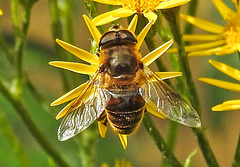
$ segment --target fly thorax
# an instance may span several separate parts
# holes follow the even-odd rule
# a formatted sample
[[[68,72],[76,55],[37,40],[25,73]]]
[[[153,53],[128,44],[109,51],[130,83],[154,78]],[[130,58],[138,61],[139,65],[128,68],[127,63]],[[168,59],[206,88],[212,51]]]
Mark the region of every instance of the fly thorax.
[[[105,54],[107,55],[106,66],[107,71],[112,78],[118,83],[123,82],[131,82],[134,80],[138,67],[138,63],[134,54],[133,55],[133,51],[126,46],[115,46],[108,50],[109,51]]]

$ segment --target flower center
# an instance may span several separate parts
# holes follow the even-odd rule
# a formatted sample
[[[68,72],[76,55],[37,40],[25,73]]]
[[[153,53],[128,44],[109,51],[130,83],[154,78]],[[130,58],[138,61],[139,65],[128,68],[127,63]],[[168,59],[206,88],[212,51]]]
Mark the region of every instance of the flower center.
[[[240,12],[237,8],[237,12],[235,13],[231,13],[227,19],[227,26],[226,24],[225,29],[223,35],[226,41],[226,43],[232,46],[240,45],[240,18],[239,20],[240,16]]]
[[[156,10],[156,7],[163,1],[165,0],[121,0],[123,8],[132,9],[130,10],[136,11],[136,12],[141,14],[142,13],[152,12],[152,11]]]

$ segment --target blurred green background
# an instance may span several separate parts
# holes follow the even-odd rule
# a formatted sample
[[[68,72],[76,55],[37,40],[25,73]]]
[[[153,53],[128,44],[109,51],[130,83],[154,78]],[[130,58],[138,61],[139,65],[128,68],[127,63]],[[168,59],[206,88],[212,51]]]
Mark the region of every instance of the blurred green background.
[[[224,75],[212,67],[208,62],[209,58],[222,62],[238,69],[240,63],[237,54],[218,57],[219,56],[204,57],[193,57],[189,59],[192,72],[200,97],[202,108],[202,120],[210,143],[218,161],[221,166],[230,166],[233,159],[240,129],[239,123],[240,117],[239,111],[217,112],[212,112],[210,108],[225,101],[239,98],[240,94],[202,83],[197,80],[200,77],[205,77],[218,79],[238,83],[234,80]],[[24,66],[30,79],[47,101],[49,104],[58,97],[65,93],[60,74],[61,69],[49,66],[48,62],[54,60],[60,60],[55,51],[54,45],[55,41],[52,37],[51,22],[48,0],[39,0],[33,8],[32,12],[27,45],[24,60]],[[162,155],[142,125],[141,125],[138,131],[130,136],[128,142],[128,148],[124,151],[117,135],[109,128],[105,139],[101,139],[98,134],[96,147],[95,160],[98,167],[105,161],[112,167],[117,158],[122,158],[127,160],[137,167],[151,167],[160,166],[162,159]],[[25,105],[33,119],[51,143],[71,166],[80,166],[80,159],[78,149],[74,138],[64,142],[57,141],[57,129],[61,120],[56,121],[55,117],[64,105],[59,107],[55,107],[50,111],[43,108],[35,98],[29,93],[28,89],[24,89],[24,101]],[[42,149],[31,135],[25,125],[9,102],[0,94],[0,114],[6,118],[34,167],[50,166],[53,161]],[[183,163],[188,155],[197,147],[197,154],[192,158],[191,166],[207,166],[192,132],[190,128],[180,125],[174,154]],[[82,49],[89,50],[92,38],[83,20],[82,15],[87,13],[82,0],[73,0],[73,14],[75,43]],[[8,44],[13,45],[14,40],[14,36],[10,11],[10,1],[4,0],[0,0],[0,7],[4,13],[0,18],[0,28],[1,32]],[[0,129],[0,167],[8,167],[19,166],[18,162],[2,131]],[[198,6],[197,13],[197,17],[223,24],[222,19],[212,4],[210,0],[200,0]],[[0,49],[0,76],[8,81],[14,77],[13,68],[6,59],[6,57]],[[167,133],[169,120],[162,120],[153,116],[154,122],[163,136],[166,137]],[[76,74],[79,85],[86,78]],[[194,33],[207,33],[198,29],[194,29]],[[166,55],[164,61],[166,65],[170,64]],[[232,7],[231,1],[225,0],[226,4]],[[69,90],[77,86],[74,82]],[[0,124],[1,128],[5,128],[6,124]],[[91,128],[97,128],[97,124],[93,124]],[[142,52],[147,53],[147,49]],[[184,12],[185,7],[181,10]]]

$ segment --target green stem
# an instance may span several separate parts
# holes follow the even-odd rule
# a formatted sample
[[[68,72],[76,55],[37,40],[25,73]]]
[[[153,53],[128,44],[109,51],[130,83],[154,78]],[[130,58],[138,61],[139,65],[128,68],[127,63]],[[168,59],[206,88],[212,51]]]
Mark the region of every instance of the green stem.
[[[144,125],[146,129],[151,136],[159,150],[161,151],[164,158],[169,164],[175,167],[182,167],[182,165],[180,163],[172,153],[160,134],[154,124],[148,113],[145,113],[143,120]]]
[[[193,106],[199,114],[200,112],[200,104],[197,92],[193,81],[192,76],[190,69],[187,55],[184,48],[185,47],[184,42],[182,39],[180,27],[179,18],[179,12],[180,8],[179,7],[175,7],[167,10],[163,10],[163,14],[165,18],[166,18],[168,22],[175,41],[177,45],[179,57],[179,63],[183,73],[183,77],[185,78],[186,85],[185,89],[189,91],[186,92],[189,92],[188,95],[190,99],[189,99]]]
[[[14,65],[14,55],[11,49],[7,43],[5,41],[2,34],[0,36],[0,45],[2,48],[2,49],[6,55],[7,59],[11,65]]]
[[[75,43],[74,33],[73,20],[73,1],[71,0],[62,0],[61,3],[61,5],[58,5],[59,10],[60,14],[60,19],[62,27],[63,34],[63,38],[65,41],[74,45]],[[76,87],[78,84],[79,86],[79,75],[74,74],[76,73],[70,73],[68,72],[66,73],[69,80],[68,85],[71,87],[69,88]],[[77,61],[80,59],[78,59],[70,53],[66,51],[65,56],[66,54],[66,58],[64,61]]]
[[[187,10],[188,15],[193,16],[195,16],[198,2],[198,0],[193,0],[189,2],[188,5],[188,12]],[[193,29],[193,25],[187,22],[186,21],[185,26],[184,32],[186,35],[186,33],[190,34],[191,33]]]
[[[21,100],[21,99],[18,98],[8,90],[11,90],[1,82],[3,81],[0,80],[0,91],[12,105],[15,109],[23,121],[26,125],[30,132],[37,141],[41,146],[55,161],[59,166],[66,167],[70,166],[60,155],[58,152],[53,146],[44,136],[40,130],[29,115]]]
[[[178,123],[171,121],[170,120],[169,126],[169,130],[167,138],[167,144],[169,147],[170,151],[173,151],[175,144],[177,136],[178,127]]]
[[[149,51],[154,51],[152,50],[156,49],[156,45],[155,45],[153,36],[151,35],[147,35],[145,39],[145,41]],[[163,72],[167,71],[167,69],[163,62],[161,58],[158,58],[155,62],[159,71],[162,72]]]
[[[232,166],[233,167],[239,167],[240,165],[240,135],[239,133],[238,143],[236,149],[236,151],[234,159]]]
[[[177,138],[178,127],[178,123],[173,121],[170,121],[169,124],[168,132],[166,141],[168,142],[166,143],[169,148],[170,151],[173,151],[175,147],[175,145]],[[161,166],[166,167],[171,166],[167,163],[166,159],[164,159]]]
[[[58,1],[56,0],[49,0],[50,11],[51,15],[52,23],[52,33],[54,41],[56,38],[63,39],[63,25],[62,25],[60,20],[61,16],[60,10],[58,6]],[[70,89],[70,85],[68,81],[67,71],[63,70],[61,70],[61,76],[64,88],[66,91]],[[61,60],[66,60],[65,52],[63,48],[61,48],[55,41],[55,46],[56,54],[60,59]]]
[[[178,127],[178,123],[176,122],[170,121],[169,124],[168,132],[166,142],[167,140],[167,145],[169,148],[169,150],[173,152],[173,150],[174,150],[177,138]],[[170,166],[169,163],[167,163],[166,159],[164,159],[161,166],[166,167]]]
[[[97,15],[97,10],[95,6],[93,1],[91,0],[83,0],[85,7],[87,10],[89,14],[92,19],[96,17]]]
[[[27,18],[25,17],[30,15],[25,14],[28,12],[23,9],[23,20],[21,25],[21,23],[19,15],[19,1],[17,0],[11,0],[11,11],[14,29],[16,38],[15,45],[15,50],[16,59],[15,63],[16,71],[16,77],[14,81],[14,85],[15,89],[14,88],[15,94],[15,95],[21,98],[22,91],[23,85],[23,62],[24,48],[26,40],[26,35],[25,37],[28,28],[29,22],[29,18]],[[24,30],[23,28],[24,26]]]
[[[194,84],[189,66],[188,59],[187,55],[184,48],[184,43],[182,39],[181,34],[179,20],[179,7],[175,7],[177,8],[172,8],[167,10],[163,10],[163,14],[166,19],[167,19],[175,41],[177,44],[179,56],[179,63],[183,73],[187,87],[189,97],[190,101],[195,109],[200,113],[200,104],[196,89]],[[198,143],[202,151],[204,157],[209,167],[217,167],[219,166],[208,142],[202,129],[202,127],[198,128],[193,128],[193,131],[198,141]]]
[[[91,18],[91,19],[95,18],[98,14],[95,4],[96,3],[91,0],[83,0],[85,7],[87,10]],[[101,33],[103,34],[105,31],[103,27],[101,26],[98,27],[98,28]]]
[[[218,163],[212,151],[209,143],[202,128],[202,127],[198,128],[192,128],[193,131],[195,135],[201,150],[204,157],[206,161],[208,166],[211,167],[219,167]]]
[[[61,3],[61,5],[58,5],[59,10],[61,15],[61,20],[60,20],[62,23],[63,33],[64,39],[68,42],[72,44],[74,44],[74,32],[73,23],[73,19],[72,10],[73,12],[72,5],[72,0],[62,0]],[[71,61],[70,57],[67,57],[69,61]]]
[[[149,51],[151,51],[155,49],[156,47],[154,39],[154,37],[156,33],[160,28],[162,26],[160,21],[157,21],[152,27],[146,37],[145,40],[147,46]],[[174,144],[176,140],[177,128],[176,123],[172,122],[170,122],[170,126],[168,134],[167,143],[167,145],[170,151],[172,151],[174,148]],[[158,58],[155,62],[159,71],[164,72],[162,71],[167,71],[167,69],[163,62],[161,58]],[[144,23],[144,18],[142,18],[138,24],[142,24],[142,28],[143,26],[143,25],[147,24],[146,20]],[[167,165],[167,159],[164,159],[163,164]],[[167,83],[171,84],[170,82]],[[165,43],[167,41],[166,39]],[[164,32],[163,34],[165,34]]]
[[[78,144],[79,151],[80,149],[79,154],[81,161],[81,166],[84,167],[93,167],[97,166],[95,164],[96,146],[96,142],[99,137],[98,132],[96,126],[93,126],[97,124],[93,124],[93,125],[88,128],[88,129],[77,136],[76,139],[77,139],[76,142],[80,144]]]
[[[39,104],[41,104],[43,108],[47,111],[49,111],[53,109],[49,106],[49,102],[45,99],[44,98],[40,93],[35,87],[28,77],[29,76],[25,75],[26,79],[26,84],[28,87],[33,96],[35,97],[38,102],[39,100]],[[5,53],[8,60],[10,64],[14,67],[15,63],[14,65],[14,56],[13,52],[6,42],[4,40],[1,35],[0,37],[0,45],[3,49],[4,53]],[[25,73],[26,75],[26,72]]]
[[[177,138],[178,127],[178,123],[172,121],[169,123],[169,127],[167,137],[167,144],[172,152],[174,149]],[[157,31],[163,41],[166,42],[172,39],[172,34],[171,36],[170,31],[166,31],[168,30],[163,26],[162,22],[158,22],[157,21],[158,25]],[[177,58],[176,54],[173,54],[169,53],[168,56],[171,63],[172,67],[174,71],[181,71],[181,69],[179,64],[178,57]],[[184,88],[184,81],[183,77],[177,77],[177,88],[176,88],[182,96],[186,97],[186,93],[183,88]],[[157,14],[160,19],[161,21],[163,17],[161,11],[158,11]],[[169,165],[166,160],[163,160],[162,165],[163,166],[169,166]]]
[[[31,167],[32,165],[30,161],[25,153],[24,149],[18,139],[15,135],[14,132],[8,122],[3,115],[3,113],[0,109],[0,129],[2,133],[6,140],[7,140],[8,144],[13,152],[18,161],[20,166],[24,166]]]
[[[156,46],[154,37],[159,27],[159,24],[156,22],[151,28],[146,36],[144,40],[146,43],[147,47],[149,51],[150,52],[157,48]],[[137,29],[136,27],[136,32],[137,34],[142,31],[142,30],[145,26],[146,25],[148,24],[148,20],[141,15],[139,15],[138,24]],[[162,72],[167,71],[167,69],[163,62],[161,58],[159,58],[155,61],[158,68],[158,70]]]

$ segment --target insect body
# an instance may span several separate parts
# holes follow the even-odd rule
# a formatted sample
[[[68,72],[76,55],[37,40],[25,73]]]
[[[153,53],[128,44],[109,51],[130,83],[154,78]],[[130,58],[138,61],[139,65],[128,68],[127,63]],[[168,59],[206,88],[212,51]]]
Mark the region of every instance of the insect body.
[[[99,44],[100,51],[99,56],[99,68],[77,98],[72,103],[58,130],[58,136],[60,140],[66,140],[76,135],[88,127],[93,121],[97,120],[102,122],[105,126],[108,122],[116,133],[128,135],[136,130],[140,123],[146,110],[154,110],[158,113],[163,112],[166,117],[170,119],[191,127],[199,127],[201,123],[198,115],[191,105],[167,85],[154,73],[143,64],[140,50],[136,47],[137,41],[136,37],[129,31],[118,26],[114,26],[111,30],[102,35]]]
[[[139,89],[141,86],[139,81],[141,78],[141,74],[139,70],[143,67],[142,63],[140,61],[139,50],[136,49],[136,39],[131,32],[125,30],[121,30],[116,25],[112,30],[104,34],[101,39],[99,44],[101,48],[100,53],[100,58],[102,65],[103,76],[109,76],[110,80],[109,85],[104,89],[107,89],[110,95],[109,100],[106,106],[105,110],[107,118],[111,126],[117,133],[124,134],[130,134],[135,130],[139,123],[142,119],[145,107],[145,102],[143,98],[139,93]]]

